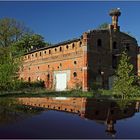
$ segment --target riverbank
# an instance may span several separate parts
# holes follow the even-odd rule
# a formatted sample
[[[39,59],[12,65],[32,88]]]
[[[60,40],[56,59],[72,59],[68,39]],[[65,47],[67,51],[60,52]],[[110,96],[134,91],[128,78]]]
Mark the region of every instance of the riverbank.
[[[84,92],[80,90],[64,91],[58,91],[60,92],[53,91],[49,91],[43,88],[34,88],[32,89],[30,88],[25,90],[25,89],[18,91],[1,91],[0,94],[0,98],[5,97],[17,97],[15,98],[22,97],[87,97],[91,98],[92,97],[102,99],[119,99],[122,97],[114,96],[116,95],[112,94],[112,91],[110,90],[96,90],[92,91]],[[140,100],[140,97],[136,96],[138,97],[131,97],[132,100]]]
[[[44,89],[40,89],[36,90],[34,88],[34,90],[18,91],[12,91],[0,92],[0,97],[95,97],[95,95],[97,94],[92,91],[88,92],[84,92],[76,90],[70,91],[62,91],[58,92],[54,91],[48,91]]]

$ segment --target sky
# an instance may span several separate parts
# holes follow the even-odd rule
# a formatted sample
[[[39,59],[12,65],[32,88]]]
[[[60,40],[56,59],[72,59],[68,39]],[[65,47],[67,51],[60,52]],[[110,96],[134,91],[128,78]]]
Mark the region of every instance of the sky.
[[[120,17],[119,18],[119,24],[121,31],[128,32],[137,39],[139,46],[140,44],[140,1],[134,1],[136,2],[130,1],[75,1],[22,1],[0,1],[0,19],[5,17],[14,18],[19,21],[24,22],[24,24],[36,33],[42,35],[46,41],[54,44],[57,43],[71,39],[81,37],[82,33],[96,28],[101,24],[105,22],[111,23],[111,18],[109,14],[110,9],[116,8],[120,8],[122,13]]]

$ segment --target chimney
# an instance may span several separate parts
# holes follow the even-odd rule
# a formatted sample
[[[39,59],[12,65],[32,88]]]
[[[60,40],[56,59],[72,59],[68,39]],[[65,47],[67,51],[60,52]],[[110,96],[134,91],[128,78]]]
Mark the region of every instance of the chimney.
[[[120,29],[120,26],[118,26],[118,17],[121,15],[120,8],[116,8],[118,9],[112,9],[109,13],[109,14],[112,18],[112,24],[111,25],[112,29],[116,30],[115,31]]]

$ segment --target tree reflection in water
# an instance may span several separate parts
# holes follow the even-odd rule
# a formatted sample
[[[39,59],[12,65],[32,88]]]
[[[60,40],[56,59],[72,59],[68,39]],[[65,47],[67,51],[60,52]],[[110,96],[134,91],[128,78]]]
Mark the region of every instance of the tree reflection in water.
[[[26,98],[10,99],[4,98],[0,99],[0,123],[6,122],[11,122],[26,118],[26,117],[41,113],[41,111],[48,109],[62,111],[76,114],[83,118],[91,120],[93,120],[98,123],[105,125],[105,131],[107,135],[112,135],[110,136],[115,137],[117,131],[115,128],[115,124],[120,120],[131,117],[137,112],[139,112],[140,108],[140,101],[120,100],[114,101],[116,100],[105,100],[89,98],[60,98],[48,97],[50,98]]]
[[[20,105],[18,100],[14,98],[0,98],[0,122],[1,124],[10,123],[17,122],[15,121],[21,120],[33,115],[40,113],[43,109],[37,108],[33,108],[35,109],[22,105]]]

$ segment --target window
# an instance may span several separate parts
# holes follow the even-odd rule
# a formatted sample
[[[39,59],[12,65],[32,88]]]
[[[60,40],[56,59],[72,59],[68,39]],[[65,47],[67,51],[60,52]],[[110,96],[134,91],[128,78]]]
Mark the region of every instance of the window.
[[[81,48],[82,43],[80,40],[80,43],[79,44]]]
[[[75,66],[77,63],[77,61],[74,61]]]
[[[48,69],[50,67],[48,64]]]
[[[32,57],[34,57],[34,54],[32,54]]]
[[[60,53],[62,51],[62,47],[60,47]]]
[[[66,46],[67,50],[69,47],[67,44]]]
[[[40,57],[42,53],[40,51]]]
[[[31,82],[31,77],[28,77],[28,82]]]
[[[62,67],[62,64],[60,62],[60,67]]]
[[[74,77],[77,77],[77,73],[75,71],[73,74]]]
[[[117,49],[117,44],[114,40],[113,45],[113,49]]]
[[[50,78],[50,74],[47,75],[47,79],[49,82]]]
[[[99,39],[97,41],[97,46],[100,47],[102,46],[102,41],[103,40]]]
[[[49,50],[49,54],[51,54],[51,50]]]
[[[44,51],[44,54],[46,54],[46,51]]]
[[[75,46],[73,42],[72,47],[73,49]]]
[[[28,55],[28,60],[30,57],[30,55]]]
[[[57,51],[56,47],[55,49],[55,53]]]
[[[37,58],[37,53],[35,55]]]
[[[39,65],[38,68],[39,70]]]

